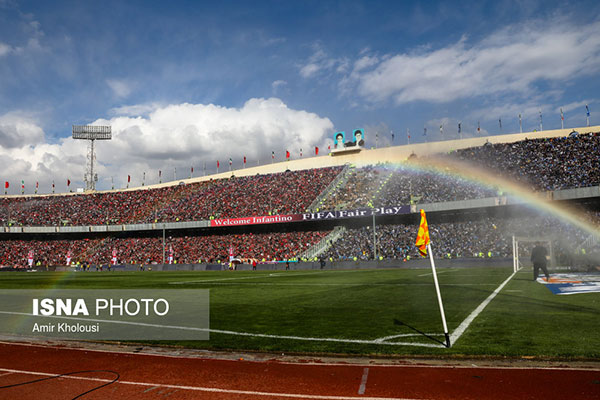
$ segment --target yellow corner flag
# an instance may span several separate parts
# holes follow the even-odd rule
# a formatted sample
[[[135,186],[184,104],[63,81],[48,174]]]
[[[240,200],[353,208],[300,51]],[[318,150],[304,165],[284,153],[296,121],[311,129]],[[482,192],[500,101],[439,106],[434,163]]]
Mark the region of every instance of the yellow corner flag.
[[[422,257],[427,257],[427,246],[430,242],[429,232],[426,217],[425,212],[422,208],[420,211],[421,215],[421,220],[419,228],[415,245],[417,246]]]

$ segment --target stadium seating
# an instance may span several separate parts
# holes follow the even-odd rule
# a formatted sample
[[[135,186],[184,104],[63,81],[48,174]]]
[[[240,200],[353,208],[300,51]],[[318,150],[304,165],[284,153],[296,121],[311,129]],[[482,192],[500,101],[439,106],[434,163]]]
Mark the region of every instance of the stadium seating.
[[[341,171],[342,166],[208,181],[156,189],[51,196],[5,197],[0,199],[0,224],[31,226],[82,225],[185,221],[258,215],[302,213]],[[600,133],[560,138],[527,140],[514,143],[492,144],[456,151],[448,156],[502,172],[507,178],[520,182],[536,190],[551,190],[600,185],[600,166],[597,160],[600,148]],[[495,191],[473,185],[458,178],[414,171],[407,167],[379,164],[352,170],[348,181],[330,194],[319,207],[326,209],[438,202],[496,196]],[[567,257],[575,244],[586,240],[582,233],[540,217],[521,219],[502,219],[497,217],[465,222],[439,223],[431,226],[436,252],[446,257],[507,257],[511,252],[510,235],[531,235],[535,232],[555,232],[567,239],[556,242],[556,254]],[[158,238],[122,238],[55,240],[0,240],[0,265],[25,265],[28,251],[33,250],[35,259],[53,265],[64,265],[66,253],[71,250],[73,258],[98,263],[108,263],[115,248],[120,261],[141,263],[162,262],[162,241]],[[228,248],[233,245],[238,255],[268,260],[293,258],[326,236],[325,232],[283,232],[267,234],[240,234],[178,237],[169,238],[168,242],[174,249],[176,259],[184,263],[203,261],[213,262],[228,260]],[[385,258],[403,259],[418,256],[414,247],[415,226],[397,225],[378,226],[378,254]],[[349,231],[329,249],[326,258],[339,259],[373,259],[371,227]],[[598,225],[598,212],[588,214]]]
[[[341,171],[341,167],[334,167],[299,171],[290,171],[283,173],[206,181],[187,185],[178,185],[165,188],[129,191],[106,192],[91,194],[48,196],[38,196],[0,199],[0,225],[36,226],[121,224],[158,221],[165,222],[186,221],[208,219],[212,217],[240,217],[258,215],[299,213],[304,212],[314,199],[331,181]]]
[[[72,262],[86,262],[94,265],[109,264],[115,249],[118,262],[122,264],[141,264],[162,263],[163,249],[162,238],[108,238],[89,240],[52,240],[46,241],[34,240],[26,241],[20,240],[0,241],[0,266],[26,266],[29,251],[33,251],[34,263],[40,261],[42,265],[65,265],[67,252],[71,250]],[[307,231],[305,232],[277,232],[273,233],[170,237],[166,238],[166,249],[172,248],[177,263],[224,263],[229,261],[229,248],[233,246],[235,257],[256,258],[260,261],[269,261],[290,259],[294,258],[315,244],[328,234],[328,231]]]

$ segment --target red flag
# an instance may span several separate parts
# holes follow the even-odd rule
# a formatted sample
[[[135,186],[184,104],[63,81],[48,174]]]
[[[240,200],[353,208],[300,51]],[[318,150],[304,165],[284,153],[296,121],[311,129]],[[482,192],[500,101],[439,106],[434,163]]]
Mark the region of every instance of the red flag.
[[[318,155],[319,153],[319,148],[317,147],[315,147],[315,155]]]
[[[329,144],[328,146],[328,150],[331,150],[331,146]]]
[[[220,164],[218,160],[217,161],[217,168],[219,168]]]
[[[290,154],[289,151],[286,150],[286,158],[289,159],[290,158]]]
[[[193,165],[191,168],[191,173],[193,173],[194,172]]]
[[[69,187],[71,182],[70,179],[67,179],[67,187]]]
[[[5,188],[8,189],[9,187],[9,183],[7,180],[5,183]]]
[[[243,159],[243,163],[246,164],[246,156],[244,156]]]
[[[130,175],[128,175],[128,179],[127,182],[130,183]]]

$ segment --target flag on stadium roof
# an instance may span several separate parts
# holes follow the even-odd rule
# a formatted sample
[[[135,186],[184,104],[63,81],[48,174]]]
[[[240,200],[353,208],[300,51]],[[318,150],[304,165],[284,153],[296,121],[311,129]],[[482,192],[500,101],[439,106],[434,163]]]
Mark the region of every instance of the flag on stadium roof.
[[[317,147],[315,147],[315,155],[318,155],[319,151],[319,148]]]
[[[289,159],[290,158],[290,154],[288,150],[286,150],[286,158]]]
[[[421,220],[415,244],[417,246],[422,257],[427,257],[427,246],[430,242],[429,232],[425,212],[422,208],[420,211],[421,215]]]

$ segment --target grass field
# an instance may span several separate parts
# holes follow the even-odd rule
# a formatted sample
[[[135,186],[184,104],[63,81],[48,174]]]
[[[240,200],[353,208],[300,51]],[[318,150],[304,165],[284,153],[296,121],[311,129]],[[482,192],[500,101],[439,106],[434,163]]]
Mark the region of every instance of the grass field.
[[[582,294],[557,297],[541,284],[531,281],[531,270],[517,273],[477,317],[466,328],[450,349],[441,347],[433,340],[417,333],[410,326],[443,341],[443,330],[431,274],[429,269],[394,269],[389,270],[308,271],[146,272],[74,272],[0,273],[0,288],[70,288],[118,289],[133,288],[201,288],[210,290],[210,341],[169,342],[194,348],[359,354],[445,355],[452,354],[506,356],[540,356],[578,358],[600,358],[600,294]],[[478,306],[512,274],[512,269],[455,268],[439,270],[439,278],[449,330],[452,334]]]

